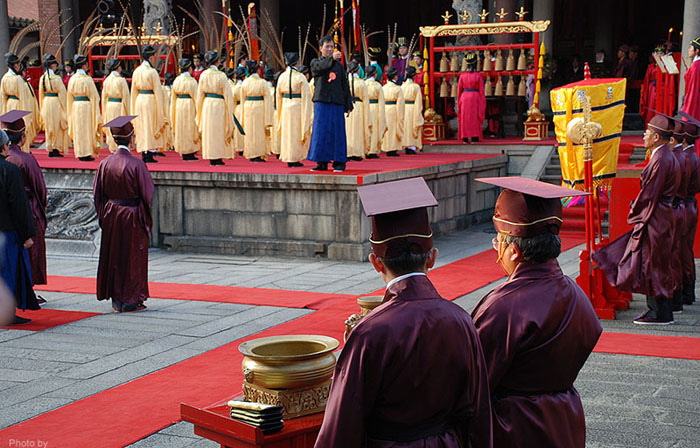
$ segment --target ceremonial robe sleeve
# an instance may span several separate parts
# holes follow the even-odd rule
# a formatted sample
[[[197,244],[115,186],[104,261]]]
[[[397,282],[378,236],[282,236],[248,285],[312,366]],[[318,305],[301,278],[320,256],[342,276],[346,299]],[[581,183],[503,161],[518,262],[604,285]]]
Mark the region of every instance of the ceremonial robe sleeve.
[[[380,85],[378,88],[378,103],[379,107],[377,108],[379,116],[378,142],[381,142],[387,130],[386,115],[384,93],[383,95],[383,90]]]
[[[161,138],[165,127],[167,125],[165,113],[165,98],[164,100],[165,91],[161,85],[160,78],[157,71],[154,69],[149,71],[152,87],[155,94],[156,104],[156,114],[154,134],[156,138]]]
[[[398,91],[396,108],[397,106],[397,139],[400,143],[403,139],[404,132],[408,132],[411,130],[404,129],[405,125],[404,121],[405,113],[405,102],[403,94],[401,88],[397,86]]]
[[[361,81],[363,82],[363,87],[361,91],[360,99],[363,105],[363,130],[364,128],[363,137],[363,143],[364,141],[363,150],[366,153],[370,146],[371,132],[372,122],[370,119],[368,92],[369,87],[365,81]]]
[[[320,58],[316,58],[311,61],[310,66],[311,73],[314,78],[326,75],[330,71],[333,66],[334,61],[332,57],[322,57]]]
[[[278,79],[278,85],[275,90],[275,94],[274,99],[276,107],[274,111],[275,116],[274,125],[274,132],[278,134],[281,132],[281,117],[283,106],[283,95],[282,90],[279,83],[283,82],[283,78],[288,72],[284,72]],[[290,71],[290,77],[291,75],[291,69]],[[302,119],[303,122],[303,116]]]
[[[196,94],[195,98],[196,98],[195,102],[196,106],[196,125],[200,133],[202,129],[201,126],[201,115],[202,107],[204,99],[204,91],[199,84]],[[199,82],[203,82],[201,76]]]
[[[321,429],[314,448],[355,448],[364,446],[366,427],[366,421],[369,416],[369,411],[373,408],[381,381],[377,377],[383,370],[380,360],[382,356],[382,348],[373,343],[369,334],[359,331],[352,331],[345,346],[339,356],[334,375]]]
[[[28,162],[27,165],[27,169],[29,172],[32,183],[31,188],[41,208],[42,215],[45,215],[45,211],[47,206],[47,189],[42,171],[37,161],[33,155],[29,155],[27,158]]]
[[[269,87],[265,84],[263,92],[264,92],[265,114],[265,124],[264,122],[265,128],[269,128],[273,125],[274,107],[274,98],[272,93]]]
[[[344,110],[346,113],[352,111],[354,107],[353,102],[353,95],[350,91],[349,80],[347,74],[344,70],[339,70],[341,74],[340,76],[341,80],[341,86],[345,100],[344,103],[345,103]]]
[[[36,230],[32,214],[29,203],[23,184],[20,170],[16,166],[9,163],[6,171],[7,175],[5,176],[7,183],[6,188],[6,194],[10,205],[9,209],[12,214],[12,220],[16,225],[16,230],[22,243],[36,234]]]
[[[233,117],[235,109],[235,106],[233,92],[231,85],[224,76],[222,76],[224,99],[227,111],[224,122],[225,124],[225,129],[226,143],[230,144],[233,139],[234,133],[238,131],[233,121]]]
[[[173,133],[175,133],[176,113],[176,108],[177,98],[176,89],[178,92],[181,88],[180,85],[181,79],[176,79],[173,84],[170,92],[170,96],[171,96],[169,105],[168,118],[170,122],[173,126]]]
[[[128,98],[130,98],[130,92],[128,84],[126,80],[122,78],[121,87],[121,98],[123,98],[122,105],[125,115],[129,115],[131,110],[130,105],[130,101],[127,101]]]
[[[250,83],[247,81],[251,78],[248,78],[239,85],[238,90],[240,116],[236,118],[238,118],[245,132],[247,118],[245,111],[245,103],[247,99],[247,91],[250,87]]]
[[[415,129],[414,127],[413,132],[413,137],[420,140],[422,126],[424,125],[423,110],[423,100],[421,91],[420,86],[416,85],[417,88],[413,88],[415,96],[413,107]]]
[[[95,132],[97,137],[97,141],[99,141],[101,137],[101,130],[102,122],[101,124],[100,103],[100,97],[95,85],[91,78],[87,78],[87,82],[89,82],[90,86],[90,96],[93,112],[93,124]]]
[[[73,96],[72,92],[73,90],[73,86],[75,82],[75,77],[71,77],[69,80],[68,85],[66,97],[67,126],[68,135],[71,139],[74,137],[72,131],[73,131],[72,126],[72,121],[71,117],[73,102]]]
[[[55,87],[58,92],[58,96],[62,115],[60,123],[61,129],[66,130],[68,125],[67,118],[67,112],[66,108],[67,94],[66,87],[63,83],[61,77],[56,77],[55,82]]]
[[[107,199],[104,195],[104,187],[103,185],[104,173],[105,160],[101,161],[95,176],[93,183],[93,199],[97,217],[100,227],[102,227],[102,219],[103,215],[104,207],[106,203]]]
[[[149,235],[152,227],[152,219],[151,210],[154,191],[154,184],[151,175],[144,162],[137,159],[137,172],[138,178],[134,180],[138,183],[138,189],[141,200],[142,217],[144,218],[143,224]]]
[[[38,95],[39,107],[40,109],[43,105],[43,102],[45,90],[45,83],[49,82],[50,84],[50,80],[47,73],[44,73],[40,78]]]
[[[660,199],[664,180],[661,166],[656,158],[652,158],[642,174],[640,192],[632,204],[627,220],[629,225],[646,224],[654,212]]]
[[[110,76],[108,75],[103,82],[101,93],[101,106],[102,116],[106,116],[107,112],[106,110],[108,102],[107,100],[109,95],[108,93],[110,86],[109,87],[110,81]]]

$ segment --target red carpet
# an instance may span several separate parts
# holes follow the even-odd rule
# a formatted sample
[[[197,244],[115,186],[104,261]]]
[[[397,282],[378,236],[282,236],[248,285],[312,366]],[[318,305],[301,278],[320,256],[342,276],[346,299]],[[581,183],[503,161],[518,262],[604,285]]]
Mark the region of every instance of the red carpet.
[[[309,308],[318,309],[327,301],[335,299],[353,299],[353,295],[298,291],[263,288],[254,288],[200,284],[190,284],[149,282],[150,297],[185,300],[260,305],[296,308]],[[56,276],[48,275],[48,285],[36,285],[35,290],[82,294],[95,294],[96,288],[96,278],[89,278],[65,276]]]
[[[100,313],[47,309],[32,311],[24,311],[18,310],[16,315],[33,320],[29,324],[16,325],[1,327],[0,328],[12,330],[19,330],[40,331],[44,330],[94,316]]]
[[[647,356],[653,357],[672,358],[694,360],[700,360],[700,338],[696,337],[664,336],[640,334],[633,334],[610,332],[604,332],[594,350],[601,353]]]
[[[311,172],[310,170],[316,164],[305,160],[305,168],[290,168],[284,163],[277,160],[273,157],[264,163],[253,163],[242,157],[237,157],[232,160],[226,160],[224,166],[210,166],[208,161],[204,160],[192,161],[183,161],[178,154],[169,151],[164,158],[159,156],[157,164],[148,164],[149,170],[155,172],[205,172],[228,173],[272,174],[352,175],[356,176],[421,168],[446,164],[495,157],[489,154],[455,154],[423,153],[411,156],[404,155],[394,158],[383,156],[379,159],[372,159],[359,162],[348,161],[346,172],[336,174],[331,171],[323,172]],[[109,155],[108,150],[103,150],[97,160],[90,162],[82,162],[69,155],[63,158],[49,158],[45,151],[35,149],[32,153],[37,159],[42,168],[65,169],[83,169],[96,170],[101,160]]]

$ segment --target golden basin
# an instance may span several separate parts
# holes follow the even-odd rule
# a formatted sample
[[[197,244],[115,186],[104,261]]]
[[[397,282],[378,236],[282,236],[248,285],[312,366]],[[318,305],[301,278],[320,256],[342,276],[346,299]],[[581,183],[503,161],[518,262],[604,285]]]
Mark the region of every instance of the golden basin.
[[[360,315],[365,316],[371,312],[374,309],[381,305],[384,299],[384,296],[366,296],[357,298],[357,303],[361,309]]]
[[[339,342],[334,338],[318,335],[286,335],[261,338],[245,342],[239,346],[239,350],[244,356],[242,367],[246,382],[269,389],[280,390],[303,388],[323,383],[331,378],[336,362],[335,356],[332,352],[339,347]]]

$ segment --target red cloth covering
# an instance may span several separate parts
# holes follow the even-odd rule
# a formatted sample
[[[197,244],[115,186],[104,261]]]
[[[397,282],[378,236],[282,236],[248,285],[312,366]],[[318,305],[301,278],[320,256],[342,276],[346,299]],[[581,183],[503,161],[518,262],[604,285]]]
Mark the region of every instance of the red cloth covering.
[[[488,367],[492,401],[494,448],[564,447],[571,448],[584,448],[586,431],[584,413],[580,397],[573,383],[601,335],[602,328],[586,295],[574,281],[563,274],[555,258],[542,263],[526,262],[519,264],[507,281],[496,288],[480,301],[472,313]]]
[[[685,93],[683,103],[681,110],[695,118],[700,120],[700,60],[696,60],[691,65],[684,77],[685,83]]]
[[[47,190],[42,170],[33,155],[24,152],[16,145],[11,144],[7,161],[17,166],[20,170],[36,230],[36,234],[32,238],[34,244],[29,250],[32,273],[32,285],[43,285],[47,283],[46,253],[45,236],[47,224],[46,212],[47,202]]]
[[[660,298],[672,298],[680,280],[681,273],[674,269],[674,263],[669,261],[679,257],[673,253],[675,234],[675,218],[672,203],[680,185],[680,167],[669,146],[665,144],[657,148],[653,153],[641,176],[641,190],[631,206],[627,221],[634,229],[593,254],[593,258],[604,272],[609,282],[618,289]]]
[[[94,182],[94,203],[102,232],[97,277],[97,300],[115,299],[124,304],[134,305],[143,302],[149,296],[147,279],[148,267],[148,251],[149,235],[152,224],[150,209],[154,191],[154,185],[146,165],[126,149],[119,147],[116,152],[100,163]]]
[[[482,124],[485,115],[486,101],[484,93],[484,81],[482,75],[477,72],[465,72],[460,75],[458,83],[459,101],[459,139],[477,137],[482,138]]]
[[[387,288],[383,303],[352,330],[338,359],[322,426],[315,447],[320,448],[390,447],[425,448],[491,447],[490,400],[483,355],[474,326],[468,314],[456,305],[441,297],[426,276],[418,275],[401,280]],[[467,439],[460,443],[459,433],[467,434]],[[399,444],[398,437],[404,437],[412,440]]]

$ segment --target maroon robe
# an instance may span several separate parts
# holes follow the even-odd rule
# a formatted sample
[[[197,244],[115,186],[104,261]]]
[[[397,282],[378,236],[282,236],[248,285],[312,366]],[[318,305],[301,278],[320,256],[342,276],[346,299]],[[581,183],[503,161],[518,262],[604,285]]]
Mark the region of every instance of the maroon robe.
[[[93,185],[95,206],[102,233],[97,278],[97,300],[113,299],[125,305],[138,305],[149,297],[148,284],[148,256],[149,236],[152,224],[150,210],[154,189],[154,185],[149,172],[142,160],[133,156],[125,147],[119,147],[114,153],[100,163]]]
[[[18,145],[10,145],[9,154],[6,160],[18,167],[22,175],[23,182],[35,224],[36,232],[32,238],[34,243],[29,251],[32,273],[32,285],[38,285],[47,284],[46,246],[45,241],[45,235],[47,224],[46,212],[47,202],[47,189],[42,171],[33,155],[23,152]]]
[[[674,256],[673,250],[675,226],[674,221],[673,201],[681,184],[679,164],[668,145],[664,144],[655,150],[641,175],[641,190],[631,206],[627,222],[633,226],[633,230],[625,234],[593,254],[593,259],[605,273],[609,282],[618,289],[650,296],[671,299],[680,279],[679,271],[674,271],[674,264],[669,262]]]
[[[541,263],[525,262],[518,265],[508,280],[485,296],[471,313],[481,341],[487,364],[492,397],[494,447],[583,448],[585,444],[585,418],[580,396],[573,385],[577,376],[600,336],[602,328],[587,297],[574,281],[563,274],[556,259]]]
[[[672,152],[678,163],[678,170],[680,178],[680,182],[676,194],[673,211],[675,223],[673,256],[670,261],[673,263],[673,268],[676,272],[678,277],[677,291],[681,291],[685,268],[683,262],[683,247],[687,238],[687,214],[685,208],[685,199],[687,195],[690,172],[689,172],[690,166],[687,161],[687,154],[683,149],[683,145],[679,144],[672,148]]]
[[[686,217],[685,216],[686,234],[686,238],[682,247],[682,255],[684,283],[690,288],[689,294],[694,297],[693,291],[695,286],[696,274],[694,259],[694,243],[698,217],[698,213],[696,200],[696,196],[700,191],[700,159],[697,154],[694,145],[690,145],[685,148],[686,158],[686,167],[688,179],[686,195],[684,200]]]
[[[401,280],[387,288],[383,303],[352,330],[338,360],[321,430],[315,446],[319,448],[400,447],[442,448],[467,446],[491,447],[491,426],[488,387],[484,359],[476,332],[468,314],[458,306],[442,298],[427,277],[420,275]],[[459,444],[462,436],[472,444]]]

